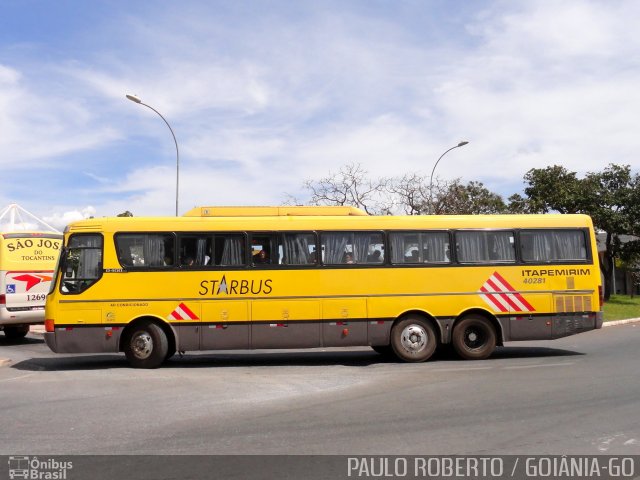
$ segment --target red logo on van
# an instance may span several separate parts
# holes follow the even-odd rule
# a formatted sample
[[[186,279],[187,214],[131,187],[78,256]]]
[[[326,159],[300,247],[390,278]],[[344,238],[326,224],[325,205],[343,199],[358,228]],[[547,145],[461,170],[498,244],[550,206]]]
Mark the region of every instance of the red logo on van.
[[[27,274],[22,274],[24,275],[14,276],[13,279],[19,281],[26,282],[26,291],[29,291],[33,287],[43,282],[51,281],[53,277],[49,275]]]

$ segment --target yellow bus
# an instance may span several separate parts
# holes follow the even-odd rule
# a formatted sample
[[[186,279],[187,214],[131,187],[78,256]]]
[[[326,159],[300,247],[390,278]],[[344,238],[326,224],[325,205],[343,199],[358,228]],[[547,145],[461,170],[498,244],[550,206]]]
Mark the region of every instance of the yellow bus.
[[[553,339],[602,327],[602,296],[597,250],[591,218],[583,215],[391,216],[370,216],[353,207],[199,207],[178,218],[107,218],[79,221],[67,227],[60,265],[46,303],[45,340],[54,353],[123,352],[133,368],[156,368],[177,351],[371,346],[375,351],[413,363],[430,359],[437,347],[450,345],[463,359],[484,359],[491,355],[496,346],[508,341]]]

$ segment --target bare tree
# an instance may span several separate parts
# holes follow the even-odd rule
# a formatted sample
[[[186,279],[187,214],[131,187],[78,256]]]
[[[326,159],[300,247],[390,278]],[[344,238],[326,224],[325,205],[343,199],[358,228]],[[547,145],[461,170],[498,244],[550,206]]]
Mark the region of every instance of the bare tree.
[[[303,187],[309,191],[311,195],[308,204],[313,205],[351,205],[362,209],[369,214],[382,214],[387,213],[389,209],[384,198],[385,188],[388,180],[383,178],[377,179],[368,178],[368,172],[359,164],[352,164],[344,165],[337,174],[330,172],[328,176],[316,181],[309,179],[304,182]]]
[[[391,204],[394,209],[399,209],[408,215],[418,215],[422,213],[429,196],[429,190],[426,183],[426,177],[415,173],[409,173],[398,178],[390,179],[387,183],[387,190],[391,198]]]
[[[465,185],[461,183],[459,178],[448,182],[435,181],[430,192],[430,179],[418,173],[407,173],[400,177],[371,179],[360,164],[349,164],[342,167],[338,173],[332,173],[319,180],[306,180],[302,186],[311,194],[307,204],[314,205],[351,205],[364,209],[368,214],[385,215],[400,213],[411,215],[421,215],[432,211],[437,214],[466,214],[501,213],[506,210],[506,206],[500,196],[490,191],[480,182],[472,181]],[[288,195],[285,204],[301,204],[293,196]],[[433,204],[430,210],[430,202],[433,197]]]

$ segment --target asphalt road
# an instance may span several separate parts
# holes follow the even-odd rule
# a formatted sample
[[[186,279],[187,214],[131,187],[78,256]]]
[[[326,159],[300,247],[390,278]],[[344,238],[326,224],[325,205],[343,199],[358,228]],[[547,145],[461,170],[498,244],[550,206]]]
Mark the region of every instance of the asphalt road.
[[[11,358],[11,363],[0,368],[0,454],[238,454],[445,455],[562,454],[640,454],[640,323],[603,329],[549,342],[510,343],[485,361],[460,361],[445,356],[423,364],[405,364],[386,361],[369,349],[214,353],[197,353],[174,359],[158,370],[131,370],[122,355],[58,355],[50,352],[39,336],[30,335],[21,344],[9,344],[0,334],[0,357]]]

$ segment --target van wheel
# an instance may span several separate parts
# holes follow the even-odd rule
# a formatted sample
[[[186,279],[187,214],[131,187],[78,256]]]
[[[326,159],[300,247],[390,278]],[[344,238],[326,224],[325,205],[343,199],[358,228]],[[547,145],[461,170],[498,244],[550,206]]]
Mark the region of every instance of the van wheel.
[[[124,351],[127,359],[132,367],[137,368],[148,368],[146,369],[158,368],[165,361],[168,351],[168,341],[165,333],[156,323],[146,322],[140,324],[133,328],[127,337],[124,346]]]
[[[4,331],[5,337],[10,340],[18,340],[24,338],[28,334],[29,330],[29,326],[28,325],[24,326],[5,326]]]
[[[467,360],[486,359],[492,354],[496,346],[496,333],[494,328],[490,321],[483,317],[476,315],[470,315],[462,319],[455,325],[452,336],[452,345],[457,354],[462,358]]]
[[[428,321],[422,318],[415,316],[411,316],[395,324],[391,331],[391,346],[396,356],[401,360],[407,362],[422,362],[428,360],[434,353],[437,345],[436,334],[432,324]]]

